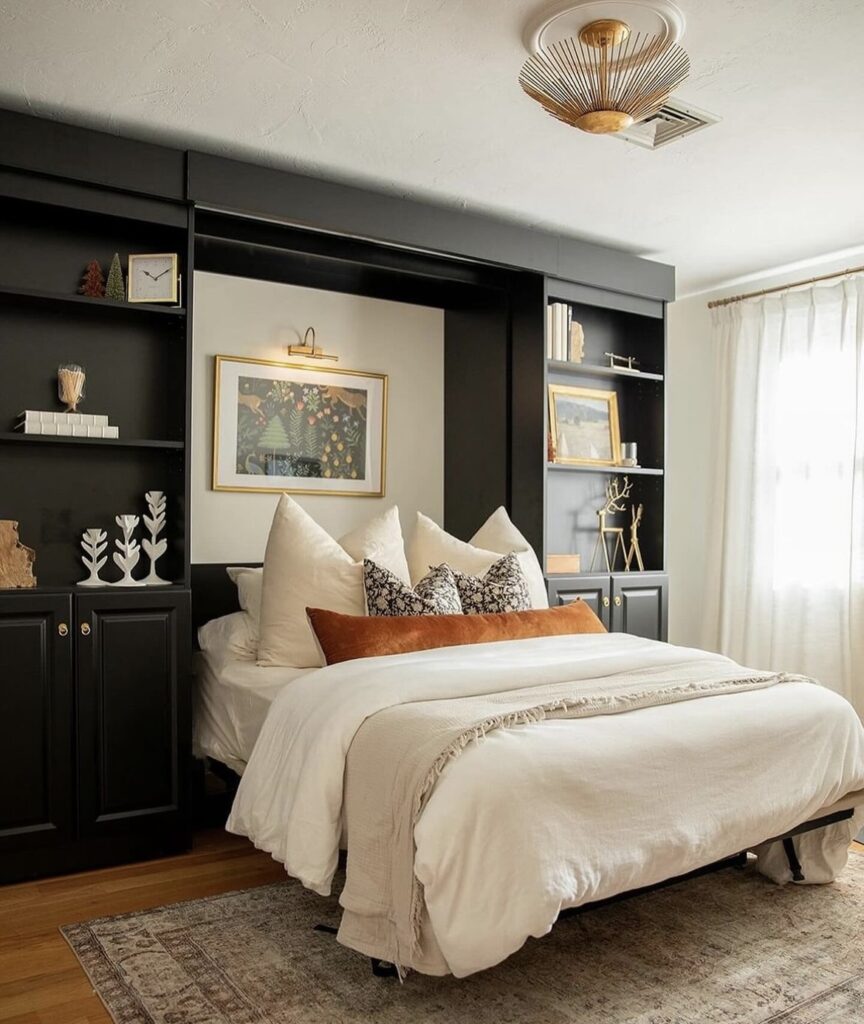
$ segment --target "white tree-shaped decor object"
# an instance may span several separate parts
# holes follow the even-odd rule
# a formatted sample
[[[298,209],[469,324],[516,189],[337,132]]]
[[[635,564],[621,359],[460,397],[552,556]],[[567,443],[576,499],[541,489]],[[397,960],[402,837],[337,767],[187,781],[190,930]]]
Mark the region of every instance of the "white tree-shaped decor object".
[[[142,541],[143,549],[150,559],[150,568],[149,573],[142,581],[145,585],[152,586],[169,585],[170,581],[161,578],[156,571],[156,562],[167,550],[167,539],[157,540],[158,534],[164,529],[166,518],[166,497],[162,491],[150,491],[145,494],[149,515],[143,516],[143,522],[151,537]]]
[[[107,535],[105,531],[97,528],[88,528],[82,535],[81,546],[84,552],[82,559],[84,566],[89,572],[88,578],[78,582],[77,586],[88,587],[104,586],[108,584],[98,576],[99,572],[107,562],[107,555],[103,554],[107,546]]]
[[[115,544],[118,549],[113,555],[113,560],[123,573],[123,577],[114,583],[113,586],[132,587],[144,587],[145,582],[133,579],[131,574],[140,559],[140,547],[137,540],[131,537],[139,522],[139,516],[126,514],[116,516],[115,521],[123,533],[123,540],[115,539]]]

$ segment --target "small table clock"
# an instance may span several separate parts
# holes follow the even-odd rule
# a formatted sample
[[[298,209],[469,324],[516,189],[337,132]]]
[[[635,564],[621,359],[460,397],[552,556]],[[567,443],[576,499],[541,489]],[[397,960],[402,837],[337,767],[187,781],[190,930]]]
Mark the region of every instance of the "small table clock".
[[[178,254],[162,253],[160,254],[142,254],[130,255],[128,259],[128,302],[133,303],[171,303],[176,305],[179,301],[178,272]]]

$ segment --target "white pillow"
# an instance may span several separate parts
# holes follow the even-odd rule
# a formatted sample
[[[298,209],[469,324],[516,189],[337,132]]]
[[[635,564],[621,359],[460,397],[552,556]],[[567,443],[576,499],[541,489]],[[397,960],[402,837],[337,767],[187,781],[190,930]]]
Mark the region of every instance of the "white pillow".
[[[258,664],[264,666],[318,667],[324,664],[306,615],[306,607],[318,607],[346,614],[363,615],[365,610],[362,561],[353,557],[288,496],[283,494],[276,509],[267,544],[264,564],[258,657]],[[364,552],[384,552],[388,569],[394,564],[394,553],[403,548],[401,560],[405,558],[397,510],[393,508],[378,516],[346,538],[354,551],[362,552],[360,557],[372,557]]]
[[[263,577],[263,568],[237,567],[229,567],[225,570],[230,579],[237,586],[238,594],[238,602],[247,620],[247,627],[251,635],[256,652],[258,646]]]
[[[217,668],[232,660],[254,661],[257,654],[257,641],[253,642],[250,626],[250,616],[244,612],[237,612],[211,620],[198,629],[198,640],[201,650],[207,654],[210,661]]]
[[[340,538],[339,544],[354,560],[361,563],[364,559],[368,559],[387,569],[399,578],[406,585],[410,583],[410,577],[397,505]]]
[[[512,523],[503,505],[497,509],[469,542],[462,541],[449,534],[422,513],[418,513],[416,527],[408,549],[408,560],[412,583],[422,578],[430,567],[445,562],[459,572],[481,577],[501,556],[512,552],[516,554],[526,579],[533,608],[548,608],[548,596],[543,574],[535,553],[525,538]]]
[[[500,505],[471,539],[470,544],[494,552],[499,555],[505,555],[512,552],[516,553],[527,582],[533,608],[549,608],[548,591],[542,568],[535,552],[522,533],[516,528],[504,507]]]

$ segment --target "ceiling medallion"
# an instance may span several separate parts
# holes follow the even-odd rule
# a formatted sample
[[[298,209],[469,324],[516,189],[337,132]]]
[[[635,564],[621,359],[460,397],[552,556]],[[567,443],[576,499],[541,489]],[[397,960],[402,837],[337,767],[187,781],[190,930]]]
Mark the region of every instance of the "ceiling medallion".
[[[660,110],[674,89],[686,79],[690,70],[689,57],[676,41],[683,27],[683,17],[674,25],[674,31],[631,31],[631,23],[615,17],[595,18],[572,25],[572,17],[582,8],[585,14],[603,7],[602,3],[584,1],[558,8],[558,13],[541,25],[532,36],[533,53],[522,67],[519,78],[522,89],[551,115],[567,124],[593,134],[609,134],[624,130]],[[562,19],[562,15],[571,17],[568,27],[577,34],[561,37],[549,29]],[[675,6],[664,2],[662,8],[664,14]],[[648,3],[645,7],[649,16],[655,13]],[[635,7],[634,3],[626,2],[617,6]],[[614,11],[615,3],[606,3],[606,7]],[[637,10],[637,17],[642,20],[643,10]]]

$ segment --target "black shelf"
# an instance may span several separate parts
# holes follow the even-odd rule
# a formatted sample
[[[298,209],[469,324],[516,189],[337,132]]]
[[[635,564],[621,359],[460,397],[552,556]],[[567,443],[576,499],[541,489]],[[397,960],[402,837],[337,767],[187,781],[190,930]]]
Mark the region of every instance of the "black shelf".
[[[175,581],[160,586],[134,587],[122,587],[109,584],[99,587],[82,587],[75,584],[39,584],[35,587],[27,588],[0,588],[0,595],[39,595],[62,594],[103,594],[113,592],[128,594],[141,593],[148,593],[184,590],[189,589],[183,582]],[[82,565],[82,576],[87,572]]]
[[[184,450],[185,442],[179,441],[140,439],[104,438],[90,438],[59,435],[29,434],[17,432],[0,432],[0,443],[29,443],[53,445],[74,445],[100,447],[127,448],[138,448]]]
[[[547,360],[549,372],[562,373],[580,376],[584,376],[624,378],[657,382],[663,382],[665,378],[663,374],[652,373],[605,366],[552,360]]]
[[[574,580],[609,576],[613,579],[627,580],[633,578],[657,577],[663,574],[663,570],[656,569],[634,570],[630,571],[616,570],[610,574],[603,568],[597,568],[593,570],[583,569],[578,572],[556,573],[544,572],[544,578],[548,581],[564,581],[570,579]]]
[[[644,467],[577,465],[571,465],[560,463],[547,463],[548,470],[584,473],[597,473],[621,475],[626,476],[630,475],[663,476],[665,470],[656,468]]]
[[[142,303],[119,302],[108,299],[101,299],[75,294],[0,286],[0,299],[20,304],[35,305],[46,304],[63,306],[70,304],[86,307],[89,311],[104,312],[116,314],[154,314],[185,318],[187,311],[185,307]]]

